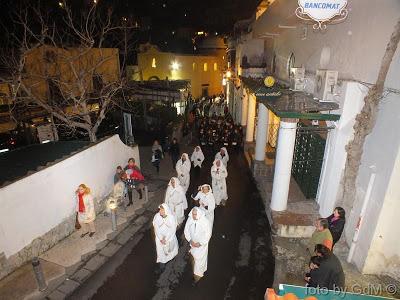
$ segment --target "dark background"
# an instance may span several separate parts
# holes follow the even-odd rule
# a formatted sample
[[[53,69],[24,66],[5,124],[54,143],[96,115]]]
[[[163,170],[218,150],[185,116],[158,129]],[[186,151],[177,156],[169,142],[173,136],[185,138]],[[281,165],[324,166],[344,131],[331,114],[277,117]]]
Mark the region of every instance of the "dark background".
[[[234,23],[239,20],[250,18],[260,0],[202,0],[198,1],[190,0],[97,0],[98,8],[105,11],[112,7],[114,17],[120,19],[124,17],[138,22],[140,28],[135,32],[138,42],[150,41],[160,46],[164,50],[187,52],[193,50],[190,32],[205,31],[211,34],[225,35],[232,31]],[[12,19],[13,13],[19,11],[28,4],[35,6],[40,5],[56,23],[61,20],[62,10],[59,6],[59,0],[0,0],[0,31],[1,35],[0,44],[4,48],[9,35],[17,31],[15,23]],[[72,7],[74,11],[78,12],[88,8],[94,0],[66,0],[67,4]]]

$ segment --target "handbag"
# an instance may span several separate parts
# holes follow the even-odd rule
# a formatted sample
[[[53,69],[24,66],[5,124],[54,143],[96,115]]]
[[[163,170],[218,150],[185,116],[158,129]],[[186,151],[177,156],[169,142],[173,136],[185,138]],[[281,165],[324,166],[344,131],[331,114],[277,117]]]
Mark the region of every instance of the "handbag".
[[[78,230],[82,227],[81,226],[78,219],[78,213],[76,213],[75,228],[77,230]]]

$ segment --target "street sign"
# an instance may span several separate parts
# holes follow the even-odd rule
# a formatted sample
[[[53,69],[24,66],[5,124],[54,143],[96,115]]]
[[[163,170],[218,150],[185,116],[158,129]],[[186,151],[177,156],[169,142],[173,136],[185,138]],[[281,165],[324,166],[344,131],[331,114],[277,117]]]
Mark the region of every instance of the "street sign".
[[[323,30],[327,27],[325,23],[332,21],[338,22],[343,20],[348,16],[348,11],[346,8],[348,0],[298,0],[298,7],[295,12],[297,16],[301,19],[308,21],[312,20],[316,22],[313,26],[314,29],[319,29]]]

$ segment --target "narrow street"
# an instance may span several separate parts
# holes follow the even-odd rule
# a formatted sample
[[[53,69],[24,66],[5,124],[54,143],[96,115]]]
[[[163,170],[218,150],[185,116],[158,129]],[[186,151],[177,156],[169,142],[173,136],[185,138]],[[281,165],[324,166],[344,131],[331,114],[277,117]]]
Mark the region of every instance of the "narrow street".
[[[107,268],[107,264],[98,271],[100,277],[105,278],[102,285],[99,289],[99,277],[94,276],[69,298],[74,299],[189,299],[262,299],[266,288],[272,285],[274,272],[274,261],[271,249],[270,229],[260,197],[242,154],[231,154],[228,169],[229,175],[227,179],[229,199],[226,207],[218,207],[215,212],[215,218],[212,237],[210,242],[209,251],[208,270],[204,277],[196,287],[192,287],[192,271],[187,242],[183,240],[183,226],[177,233],[180,244],[179,255],[168,264],[163,274],[156,274],[157,267],[155,260],[155,248],[152,229],[147,231],[140,242],[129,253],[124,260],[113,264],[121,264],[118,268]],[[211,159],[206,159],[200,174],[191,173],[191,186],[188,193],[195,192],[200,184],[211,182],[210,175]],[[119,253],[114,256],[118,257]]]

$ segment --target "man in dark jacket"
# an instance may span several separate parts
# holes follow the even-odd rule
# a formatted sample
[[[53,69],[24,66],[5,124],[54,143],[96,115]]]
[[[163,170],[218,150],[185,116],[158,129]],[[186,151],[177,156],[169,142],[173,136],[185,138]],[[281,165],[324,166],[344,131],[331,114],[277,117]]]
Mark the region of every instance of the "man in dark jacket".
[[[321,258],[320,264],[319,268],[315,270],[313,274],[312,287],[325,288],[331,290],[343,290],[345,285],[345,276],[340,262],[338,258],[325,246],[321,244],[317,244],[315,247],[315,254]]]
[[[172,167],[175,171],[175,167],[177,162],[180,158],[180,150],[179,145],[176,138],[175,137],[172,141],[172,142],[169,149],[169,153],[171,157],[172,163]]]

